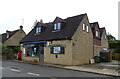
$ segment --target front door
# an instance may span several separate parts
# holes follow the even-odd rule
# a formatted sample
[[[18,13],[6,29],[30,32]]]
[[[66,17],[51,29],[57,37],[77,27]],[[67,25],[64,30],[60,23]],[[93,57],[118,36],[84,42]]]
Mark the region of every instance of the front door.
[[[41,43],[39,46],[39,60],[40,62],[44,62],[44,43]]]

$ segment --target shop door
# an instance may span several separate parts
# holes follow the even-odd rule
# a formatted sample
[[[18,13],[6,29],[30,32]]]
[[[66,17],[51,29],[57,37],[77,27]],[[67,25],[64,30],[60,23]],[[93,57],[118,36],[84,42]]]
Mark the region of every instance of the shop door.
[[[44,44],[40,44],[39,49],[39,60],[40,62],[44,62]]]

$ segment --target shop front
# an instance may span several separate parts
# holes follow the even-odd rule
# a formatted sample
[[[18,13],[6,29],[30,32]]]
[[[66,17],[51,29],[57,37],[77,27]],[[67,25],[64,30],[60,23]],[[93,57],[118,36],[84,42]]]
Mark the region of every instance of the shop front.
[[[44,47],[46,46],[46,42],[45,41],[42,41],[38,42],[33,42],[23,43],[23,50],[22,48],[23,52],[24,59],[28,58],[29,60],[29,58],[34,61],[34,59],[38,59],[38,61],[43,62],[44,62]]]

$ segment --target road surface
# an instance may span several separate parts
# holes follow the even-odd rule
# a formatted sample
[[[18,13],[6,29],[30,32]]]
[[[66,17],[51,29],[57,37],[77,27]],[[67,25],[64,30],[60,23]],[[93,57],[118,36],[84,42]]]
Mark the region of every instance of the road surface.
[[[84,72],[80,71],[69,70],[60,68],[50,67],[46,66],[34,65],[26,63],[21,63],[13,61],[5,60],[3,61],[2,62],[2,67],[1,65],[0,70],[2,70],[2,77],[48,77],[52,79],[58,79],[55,77],[109,77],[111,76],[97,74]]]

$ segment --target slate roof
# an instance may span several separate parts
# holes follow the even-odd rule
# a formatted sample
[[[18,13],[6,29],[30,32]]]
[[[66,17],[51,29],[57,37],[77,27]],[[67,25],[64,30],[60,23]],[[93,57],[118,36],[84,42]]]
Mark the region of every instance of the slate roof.
[[[78,27],[78,26],[86,14],[80,14],[82,15],[72,16],[74,17],[69,17],[65,19],[61,19],[64,20],[65,25],[64,26],[61,30],[57,32],[53,32],[53,24],[54,26],[53,22],[49,23],[45,23],[45,30],[39,34],[36,34],[35,31],[36,29],[35,28],[38,26],[39,26],[39,21],[37,24],[34,28],[34,29],[31,30],[20,42],[21,43],[29,42],[44,41],[56,40],[71,39],[71,38],[74,34],[76,30]]]
[[[9,38],[7,38],[7,33],[0,34],[2,35],[2,43],[3,43],[7,40],[17,32],[20,30],[15,30],[13,31],[8,31],[9,35]]]
[[[91,28],[95,28],[97,24],[98,25],[99,25],[98,22],[92,22],[94,23],[90,23]]]
[[[101,28],[100,29],[100,38],[102,36],[103,32],[105,29],[105,27]]]
[[[90,23],[90,24],[94,38],[95,39],[99,40],[100,42],[101,37],[96,37],[96,35],[95,28],[96,30],[97,26],[100,31],[99,23],[97,22],[92,22],[94,23]]]
[[[93,28],[97,27],[95,26],[100,24],[97,22],[92,22],[94,23],[90,23],[91,29],[95,29]],[[104,30],[105,30],[105,27],[101,28],[99,28],[100,30],[100,39],[102,35]]]

